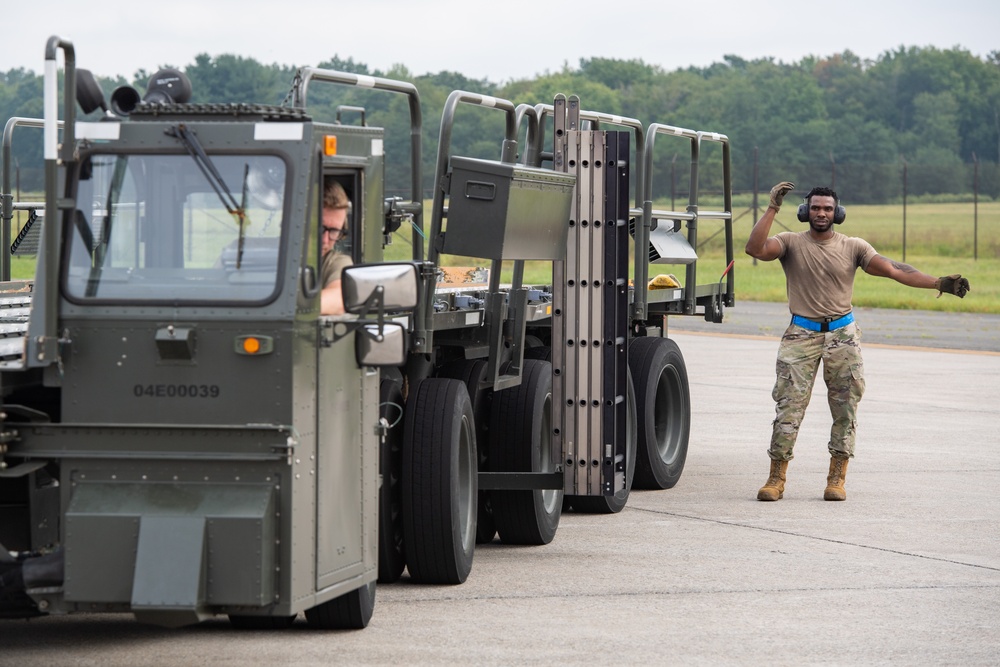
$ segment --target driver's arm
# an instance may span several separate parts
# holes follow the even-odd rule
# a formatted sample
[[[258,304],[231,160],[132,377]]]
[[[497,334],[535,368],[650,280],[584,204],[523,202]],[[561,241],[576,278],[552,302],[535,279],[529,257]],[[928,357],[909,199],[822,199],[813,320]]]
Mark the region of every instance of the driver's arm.
[[[341,287],[341,280],[337,280],[331,281],[329,285],[323,288],[321,292],[321,315],[339,315],[345,312]]]

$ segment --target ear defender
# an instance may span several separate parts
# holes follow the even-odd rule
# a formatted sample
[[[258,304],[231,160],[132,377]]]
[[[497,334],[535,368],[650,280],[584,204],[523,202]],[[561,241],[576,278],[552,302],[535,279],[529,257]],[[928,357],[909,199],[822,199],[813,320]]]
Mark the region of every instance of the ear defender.
[[[799,205],[797,212],[797,218],[799,221],[804,223],[809,222],[809,211],[807,202]],[[835,208],[833,221],[835,224],[839,224],[843,223],[846,217],[846,209],[842,206],[838,204]]]

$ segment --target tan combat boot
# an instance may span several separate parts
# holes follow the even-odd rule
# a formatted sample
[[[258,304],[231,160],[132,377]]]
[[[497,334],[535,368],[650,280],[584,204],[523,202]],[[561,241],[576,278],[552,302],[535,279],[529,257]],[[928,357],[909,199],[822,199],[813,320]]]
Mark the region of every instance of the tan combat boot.
[[[841,501],[846,500],[846,492],[844,487],[846,479],[846,475],[849,459],[843,458],[831,457],[827,486],[824,492],[824,500],[831,501]]]
[[[771,460],[770,474],[765,484],[758,492],[757,499],[761,501],[775,501],[782,498],[786,477],[786,470],[788,465],[788,461],[781,461]]]

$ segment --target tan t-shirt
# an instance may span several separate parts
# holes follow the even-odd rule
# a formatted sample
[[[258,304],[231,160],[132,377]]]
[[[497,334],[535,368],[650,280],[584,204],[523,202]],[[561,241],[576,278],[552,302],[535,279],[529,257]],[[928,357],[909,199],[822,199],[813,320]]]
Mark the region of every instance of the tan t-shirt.
[[[774,236],[783,247],[779,258],[786,276],[786,286],[789,308],[792,314],[814,319],[819,319],[844,315],[852,310],[852,298],[855,273],[858,268],[866,269],[869,263],[877,254],[876,250],[865,240],[835,232],[830,239],[818,242],[813,240],[808,232],[783,232]]]
[[[353,262],[350,256],[336,251],[331,251],[324,256],[321,270],[322,288],[329,286],[333,282],[341,279],[341,274],[344,268],[353,264]]]

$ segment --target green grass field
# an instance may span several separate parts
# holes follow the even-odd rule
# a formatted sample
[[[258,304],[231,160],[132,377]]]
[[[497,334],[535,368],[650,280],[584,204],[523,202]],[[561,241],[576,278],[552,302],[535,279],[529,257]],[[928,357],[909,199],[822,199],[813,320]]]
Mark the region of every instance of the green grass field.
[[[907,262],[922,271],[937,276],[959,273],[970,279],[971,291],[963,300],[946,294],[936,299],[937,292],[906,287],[889,279],[873,277],[859,271],[856,278],[853,304],[859,307],[932,310],[955,312],[1000,313],[1000,260],[996,259],[974,261],[966,258],[912,257],[908,255]],[[738,300],[757,301],[785,301],[784,275],[779,262],[758,262],[755,266],[751,257],[743,255],[736,262],[736,295]]]
[[[905,261],[923,272],[938,276],[960,273],[971,281],[972,290],[963,300],[946,294],[937,299],[934,291],[909,288],[888,279],[872,277],[859,270],[856,282],[854,300],[855,306],[989,313],[1000,313],[1000,202],[979,202],[977,212],[971,202],[961,203],[907,205],[906,213],[906,246]],[[736,293],[738,301],[785,301],[785,279],[779,262],[756,262],[742,251],[752,226],[752,210],[734,207],[734,230]],[[844,234],[866,238],[882,255],[903,262],[903,209],[901,205],[849,207],[847,221],[836,230]],[[704,222],[698,231],[703,246],[699,249],[699,284],[718,280],[725,267],[723,239],[718,222]],[[771,234],[781,231],[804,231],[807,227],[795,219],[795,205],[785,205]],[[552,279],[548,263],[528,262],[525,273],[527,283],[547,283]],[[652,265],[649,274],[670,273],[682,278],[685,267],[676,265]],[[461,257],[444,257],[443,263],[451,265],[475,265],[477,260]],[[410,247],[406,239],[392,251],[410,253]],[[510,273],[508,265],[504,271],[506,280]],[[487,262],[480,260],[478,264],[488,266]],[[973,259],[974,249],[979,259]]]
[[[906,252],[903,248],[903,205],[848,207],[847,219],[836,231],[868,240],[879,253],[891,259],[905,262],[924,272],[937,276],[959,273],[968,278],[973,288],[963,300],[946,294],[936,299],[936,292],[909,288],[888,279],[873,277],[859,271],[855,284],[854,305],[861,307],[871,307],[991,313],[1000,313],[1000,202],[979,202],[977,212],[971,203],[925,203],[908,205],[906,209]],[[737,258],[736,288],[738,299],[761,301],[785,301],[784,276],[779,262],[756,262],[742,251],[752,226],[752,214],[747,213],[735,223],[734,242]],[[807,227],[795,219],[795,206],[786,204],[778,216],[778,223],[772,227],[772,233],[785,230],[802,231]],[[713,239],[703,251],[709,256],[721,253],[721,239]],[[972,258],[975,250],[979,259]]]
[[[947,295],[937,298],[933,291],[908,288],[888,279],[871,277],[859,271],[856,282],[854,305],[861,307],[937,310],[959,312],[1000,313],[1000,202],[980,202],[978,206],[978,233],[974,233],[976,212],[971,203],[926,203],[909,205],[906,210],[906,263],[935,276],[959,273],[969,278],[972,288],[964,300]],[[752,225],[752,212],[736,205],[734,215],[736,299],[750,301],[785,301],[784,275],[778,262],[756,262],[742,251]],[[837,231],[869,240],[883,256],[903,262],[903,210],[901,205],[849,207],[847,220]],[[725,267],[723,244],[718,222],[702,223],[698,283],[715,282]],[[386,251],[390,260],[411,258],[410,231],[404,227],[396,234],[394,242]],[[551,281],[551,266],[545,262],[527,262],[524,281],[529,284],[545,284]],[[789,203],[780,212],[772,233],[785,230],[800,231],[806,227],[795,219],[795,206]],[[28,279],[34,277],[34,259],[14,258],[10,272],[14,279]],[[451,266],[490,266],[488,261],[465,257],[445,256],[441,262]],[[652,265],[649,274],[668,273],[683,276],[684,266]],[[504,279],[509,280],[510,264],[505,262]],[[425,220],[430,221],[428,201],[425,206]],[[972,258],[975,250],[979,259]]]

